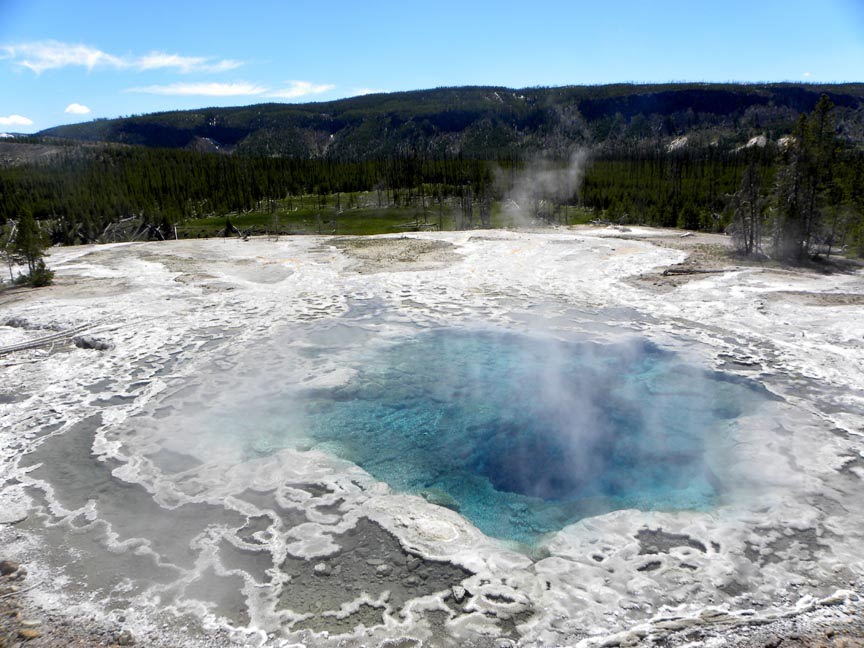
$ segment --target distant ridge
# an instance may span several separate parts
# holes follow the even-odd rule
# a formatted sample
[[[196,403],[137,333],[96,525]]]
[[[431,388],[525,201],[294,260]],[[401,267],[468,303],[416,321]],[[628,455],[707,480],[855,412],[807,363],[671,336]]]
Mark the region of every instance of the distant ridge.
[[[146,146],[304,159],[360,160],[407,154],[434,157],[502,158],[540,151],[562,154],[579,145],[615,147],[652,146],[686,134],[691,145],[708,144],[735,147],[760,134],[774,140],[789,132],[800,114],[810,111],[824,92],[837,107],[836,114],[840,137],[856,147],[864,144],[864,83],[830,84],[775,83],[767,84],[727,84],[683,83],[673,84],[540,87],[519,89],[477,86],[442,88],[361,96],[329,102],[298,104],[261,104],[238,107],[165,112],[56,127],[39,132],[39,136]]]

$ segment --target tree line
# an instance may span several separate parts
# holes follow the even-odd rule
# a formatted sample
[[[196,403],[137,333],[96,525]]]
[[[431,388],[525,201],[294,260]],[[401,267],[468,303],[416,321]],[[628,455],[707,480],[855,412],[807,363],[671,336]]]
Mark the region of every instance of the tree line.
[[[746,255],[765,255],[796,264],[816,255],[827,255],[843,249],[864,257],[864,151],[847,145],[837,134],[832,101],[824,94],[810,114],[802,114],[791,134],[774,142],[764,142],[730,151],[711,146],[694,149],[669,150],[621,149],[612,151],[597,159],[587,172],[580,193],[581,204],[604,214],[605,218],[618,222],[731,233],[738,251]]]
[[[99,150],[71,148],[48,161],[0,169],[0,226],[29,213],[39,220],[51,223],[50,234],[52,241],[63,245],[96,241],[108,225],[131,216],[168,230],[182,220],[255,210],[265,202],[312,194],[323,197],[358,191],[377,191],[389,206],[412,200],[412,193],[429,184],[447,196],[458,194],[466,184],[481,189],[492,183],[493,165],[486,161],[455,158],[431,159],[405,155],[378,160],[342,163],[328,160],[300,160],[221,155],[180,150],[127,147],[108,147]]]
[[[293,197],[316,196],[319,206],[350,207],[357,192],[370,192],[379,210],[437,204],[440,215],[446,200],[460,216],[452,221],[459,228],[490,227],[495,206],[510,197],[515,179],[530,170],[531,163],[515,155],[490,159],[405,154],[355,161],[237,156],[180,150],[109,145],[65,148],[47,160],[0,168],[0,223],[8,243],[10,228],[31,216],[42,236],[62,245],[97,241],[110,224],[133,217],[164,235],[180,222],[273,208],[273,204],[291,205]],[[864,254],[864,152],[845,143],[836,133],[833,104],[824,95],[811,113],[802,115],[792,133],[778,142],[766,141],[736,149],[710,145],[679,148],[624,144],[603,147],[590,156],[580,182],[565,192],[534,196],[538,220],[558,221],[562,206],[577,206],[603,219],[618,222],[732,233],[742,254],[765,254],[793,262],[845,248]],[[569,160],[544,160],[545,167],[566,167]]]
[[[162,112],[61,126],[41,132],[43,136],[164,148],[230,151],[232,155],[271,156],[357,161],[408,153],[436,158],[453,154],[488,160],[515,154],[546,152],[566,156],[571,147],[590,144],[597,148],[620,143],[652,143],[658,139],[686,135],[725,143],[744,142],[761,133],[774,140],[791,130],[799,114],[810,111],[824,92],[837,104],[836,119],[845,139],[864,143],[864,84],[728,84],[680,83],[672,84],[577,86],[550,88],[457,87],[379,94],[306,104],[272,104]]]

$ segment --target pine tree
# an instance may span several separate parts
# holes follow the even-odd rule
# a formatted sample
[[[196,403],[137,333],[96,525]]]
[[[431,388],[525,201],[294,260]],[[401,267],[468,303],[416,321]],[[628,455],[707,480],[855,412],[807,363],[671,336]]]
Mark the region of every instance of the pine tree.
[[[53,278],[53,272],[48,269],[44,262],[45,251],[49,244],[48,236],[41,230],[30,212],[25,212],[18,221],[17,226],[11,240],[10,251],[12,259],[17,263],[26,264],[29,272],[26,277],[27,282],[34,286],[42,286],[50,284]]]
[[[831,182],[837,147],[837,138],[831,113],[834,107],[827,95],[822,95],[813,112],[808,116],[802,115],[794,132],[794,138],[785,154],[786,159],[778,174],[776,193],[778,219],[775,225],[775,253],[781,258],[797,262],[803,261],[812,252],[822,229],[822,206],[827,188]]]
[[[767,206],[767,198],[762,194],[759,173],[754,161],[752,159],[745,169],[739,191],[733,196],[734,212],[734,224],[733,239],[738,251],[748,256],[758,252],[761,246],[762,226],[765,210]]]
[[[0,232],[0,257],[7,266],[10,278],[10,282],[14,280],[13,268],[15,264],[11,250],[11,244],[14,233],[14,222],[10,221]]]

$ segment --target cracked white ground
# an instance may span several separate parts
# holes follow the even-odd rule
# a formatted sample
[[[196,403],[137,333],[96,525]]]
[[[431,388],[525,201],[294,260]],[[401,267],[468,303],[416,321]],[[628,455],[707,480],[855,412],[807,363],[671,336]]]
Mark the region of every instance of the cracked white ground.
[[[26,558],[40,585],[29,593],[43,607],[126,627],[151,643],[202,645],[216,637],[239,644],[296,645],[609,645],[698,628],[717,645],[747,626],[795,614],[854,613],[864,570],[864,279],[861,272],[822,275],[746,266],[699,277],[661,293],[627,279],[681,261],[686,253],[639,239],[681,234],[636,228],[623,239],[615,229],[455,232],[380,237],[358,244],[326,237],[121,244],[54,249],[48,262],[58,275],[53,288],[0,295],[0,348],[92,322],[91,335],[114,345],[106,352],[63,344],[0,356],[1,541],[5,555]],[[320,387],[349,379],[342,357],[376,339],[442,325],[575,332],[603,341],[639,335],[707,367],[755,379],[779,398],[733,423],[728,461],[712,467],[725,488],[719,505],[707,512],[618,511],[578,521],[548,538],[530,555],[482,534],[458,513],[411,495],[397,493],[356,467],[318,450],[285,448],[250,458],[233,445],[197,435],[194,424],[203,413],[237,402],[259,417],[262,393],[279,389],[266,376]],[[310,339],[326,347],[328,334],[339,351],[324,359],[302,353]],[[353,555],[368,556],[368,570],[337,557],[350,546]],[[405,573],[389,585],[391,569]]]

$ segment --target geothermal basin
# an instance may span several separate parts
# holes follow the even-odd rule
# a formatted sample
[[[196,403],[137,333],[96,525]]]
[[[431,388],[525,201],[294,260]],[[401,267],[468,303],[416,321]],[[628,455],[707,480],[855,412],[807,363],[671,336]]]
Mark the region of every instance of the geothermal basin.
[[[728,451],[728,428],[741,413],[753,411],[765,396],[755,383],[726,374],[700,370],[638,338],[613,343],[567,342],[543,335],[483,329],[429,329],[383,342],[365,330],[342,329],[331,334],[325,345],[307,343],[302,350],[308,358],[341,362],[352,376],[334,387],[297,388],[273,366],[264,377],[250,370],[249,397],[220,407],[193,407],[191,421],[183,415],[189,404],[179,407],[180,428],[201,430],[197,446],[240,446],[243,459],[264,456],[287,447],[314,450],[350,461],[399,492],[419,494],[429,501],[458,511],[488,536],[529,545],[581,518],[620,509],[665,510],[707,510],[715,504],[722,488],[709,466]],[[184,437],[183,431],[168,426],[163,447],[171,446],[171,436]]]
[[[56,250],[51,260],[59,285],[4,301],[0,346],[91,323],[90,336],[111,346],[102,350],[60,344],[3,356],[1,538],[5,553],[26,561],[39,585],[29,593],[34,606],[130,633],[148,645],[588,646],[663,641],[683,646],[696,636],[740,646],[766,632],[855,618],[861,579],[864,400],[860,272],[819,275],[701,259],[722,272],[671,283],[657,271],[723,241],[719,236],[685,244],[672,232],[583,229],[536,232],[444,233],[353,239],[325,237],[116,245]]]

